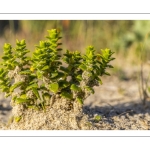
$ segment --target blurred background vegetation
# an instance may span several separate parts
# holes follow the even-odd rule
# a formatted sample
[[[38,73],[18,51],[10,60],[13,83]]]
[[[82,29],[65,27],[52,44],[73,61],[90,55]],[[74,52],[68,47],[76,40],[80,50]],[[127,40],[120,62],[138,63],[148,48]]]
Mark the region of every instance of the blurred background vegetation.
[[[58,28],[61,32],[63,47],[64,50],[68,49],[73,51],[77,50],[84,54],[85,48],[89,45],[93,45],[98,53],[102,49],[108,48],[115,52],[115,58],[116,56],[115,64],[126,65],[124,64],[129,63],[135,65],[139,64],[141,57],[141,53],[144,60],[147,61],[150,59],[150,20],[14,20],[0,20],[0,52],[2,55],[3,47],[4,43],[11,43],[14,47],[16,39],[20,40],[25,39],[27,44],[27,48],[31,51],[35,49],[34,45],[37,45],[40,40],[45,40],[45,36],[47,35],[47,30],[54,28]]]

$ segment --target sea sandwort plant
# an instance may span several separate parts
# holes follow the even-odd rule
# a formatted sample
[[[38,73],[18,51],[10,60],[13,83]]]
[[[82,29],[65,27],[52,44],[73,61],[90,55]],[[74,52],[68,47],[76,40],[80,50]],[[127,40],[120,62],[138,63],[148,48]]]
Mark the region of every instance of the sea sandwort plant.
[[[59,30],[53,29],[48,31],[48,36],[46,36],[47,40],[40,41],[32,55],[29,58],[28,54],[30,51],[26,48],[26,44],[25,40],[16,40],[16,47],[12,48],[11,44],[7,43],[4,44],[4,54],[2,58],[3,60],[1,64],[0,75],[0,89],[4,92],[6,97],[11,96],[11,103],[13,107],[14,122],[20,122],[25,118],[24,115],[31,111],[32,116],[33,111],[37,113],[40,112],[43,114],[49,112],[53,112],[53,108],[56,111],[50,117],[58,118],[55,120],[63,120],[63,116],[61,113],[67,114],[75,113],[75,116],[77,119],[78,114],[82,112],[82,107],[86,98],[90,95],[94,93],[94,86],[97,86],[102,83],[101,79],[100,77],[104,75],[111,75],[105,69],[114,67],[109,64],[114,58],[112,56],[113,52],[109,49],[101,50],[101,53],[95,53],[95,50],[93,46],[88,46],[86,49],[86,53],[82,55],[80,52],[76,51],[73,52],[68,50],[61,56],[59,55],[59,51],[62,51],[61,44],[63,44],[58,41],[61,39]],[[56,112],[61,114],[55,116]],[[61,119],[57,116],[62,116]]]

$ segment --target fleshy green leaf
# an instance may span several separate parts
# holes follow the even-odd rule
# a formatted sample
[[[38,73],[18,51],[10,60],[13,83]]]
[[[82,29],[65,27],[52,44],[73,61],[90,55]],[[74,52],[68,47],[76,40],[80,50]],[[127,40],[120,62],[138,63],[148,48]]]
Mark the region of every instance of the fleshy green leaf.
[[[0,87],[2,90],[2,92],[8,92],[9,91],[9,87],[4,85],[0,85]]]
[[[3,56],[2,59],[7,60],[10,58],[7,56]]]
[[[40,48],[44,48],[46,45],[45,41],[40,41],[39,44]]]
[[[50,100],[51,95],[49,93],[46,93],[42,94],[42,95],[45,101],[46,100]]]
[[[36,88],[32,87],[32,90],[34,94],[35,94],[37,98],[41,100],[40,97],[38,90]]]
[[[82,65],[79,66],[79,68],[83,70],[83,71],[88,69],[87,68],[86,66],[82,64]]]
[[[61,93],[60,96],[67,99],[71,99],[69,100],[73,99],[73,95],[70,93],[64,91],[64,92]]]
[[[82,75],[78,75],[76,78],[80,80],[78,81],[82,81],[83,80]]]
[[[27,107],[38,111],[39,109],[37,106],[33,105],[28,105]]]
[[[29,85],[26,89],[27,91],[33,88],[37,88],[36,89],[38,88],[38,84],[36,83]]]
[[[37,76],[40,80],[42,77],[42,72],[41,71],[37,71]]]
[[[16,98],[15,101],[17,104],[26,103],[30,102],[30,100],[29,99],[21,98]]]
[[[59,84],[55,82],[56,83],[51,83],[49,86],[49,88],[51,92],[57,93],[59,88]]]
[[[102,85],[103,84],[101,79],[98,77],[96,77],[96,79],[99,83],[100,84]]]
[[[85,85],[85,89],[89,91],[93,94],[94,94],[94,89],[92,87],[86,86]]]
[[[71,84],[70,83],[66,81],[61,80],[57,83],[59,83],[59,87],[62,89],[67,87]]]
[[[24,94],[20,96],[20,98],[25,99],[27,98],[26,94]]]
[[[100,121],[102,117],[103,116],[97,115],[94,117],[95,122],[96,121]]]
[[[7,72],[8,71],[4,71],[0,74],[0,78],[4,78],[6,76]]]
[[[10,87],[10,92],[11,92],[15,91],[13,90],[24,84],[24,82],[18,82],[16,83]]]
[[[59,80],[64,80],[66,76],[64,73],[60,72],[58,74],[54,79]]]
[[[107,65],[107,67],[111,68],[115,68],[111,65]]]
[[[63,61],[67,63],[68,65],[69,63],[70,62],[68,57],[64,56],[66,57],[63,57]]]
[[[83,104],[83,100],[81,98],[77,97],[76,100],[81,104]]]
[[[70,88],[71,90],[76,91],[81,91],[81,88],[74,84],[72,84]]]
[[[42,107],[45,112],[45,107],[42,102],[42,100],[37,89],[33,87],[32,90],[33,92],[36,96],[41,102]]]
[[[29,70],[26,70],[19,72],[19,74],[24,75],[30,75],[31,73],[31,71]]]
[[[18,122],[20,121],[22,117],[20,116],[16,116],[18,117],[14,117],[14,119],[17,123]]]
[[[58,74],[58,72],[53,72],[55,73],[51,73],[51,78],[55,78]]]
[[[21,46],[26,45],[26,43],[24,39],[20,41],[20,45],[23,45]]]
[[[110,73],[106,72],[103,74],[110,76]]]
[[[12,47],[11,46],[9,43],[5,43],[4,45],[4,49],[7,50],[11,50]]]
[[[43,71],[50,69],[49,68],[49,66],[47,65],[43,67],[42,70]]]
[[[0,68],[0,74],[3,73],[4,69],[2,68]]]

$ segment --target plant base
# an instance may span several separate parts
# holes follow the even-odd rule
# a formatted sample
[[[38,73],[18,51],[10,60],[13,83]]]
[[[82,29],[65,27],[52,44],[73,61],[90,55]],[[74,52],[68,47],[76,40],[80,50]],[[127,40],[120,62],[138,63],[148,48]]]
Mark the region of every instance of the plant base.
[[[16,105],[16,103],[13,107],[12,113],[13,117],[12,122],[7,125],[7,130],[93,130],[97,128],[88,120],[88,115],[84,114],[82,111],[82,107],[79,103],[75,101],[73,103],[69,102],[68,104],[68,100],[62,99],[57,99],[52,106],[49,106],[47,107],[45,113],[42,109],[42,111],[38,111],[33,109],[27,109],[22,106],[24,105]]]

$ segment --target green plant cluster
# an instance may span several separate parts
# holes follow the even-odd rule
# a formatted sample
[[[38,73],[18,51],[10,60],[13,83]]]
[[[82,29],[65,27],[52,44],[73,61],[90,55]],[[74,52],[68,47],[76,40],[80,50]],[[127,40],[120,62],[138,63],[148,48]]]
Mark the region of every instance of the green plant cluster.
[[[88,46],[84,55],[77,51],[72,52],[72,51],[67,50],[61,57],[58,52],[62,50],[60,46],[62,43],[59,42],[60,37],[60,33],[57,29],[53,29],[48,31],[47,41],[40,41],[36,48],[31,57],[26,55],[30,52],[26,48],[26,44],[25,40],[16,41],[16,47],[12,48],[11,44],[8,43],[4,44],[4,56],[2,57],[3,61],[1,64],[2,66],[0,70],[0,88],[6,95],[6,97],[11,96],[14,103],[17,104],[22,104],[28,108],[43,109],[48,105],[50,105],[52,100],[57,100],[57,98],[62,98],[66,99],[70,101],[77,101],[82,104],[83,104],[85,98],[94,92],[93,87],[103,83],[102,82],[100,77],[104,75],[110,75],[105,69],[113,67],[108,63],[113,60],[112,56],[113,52],[108,49],[101,50],[101,54],[95,54],[95,50],[93,46]]]

